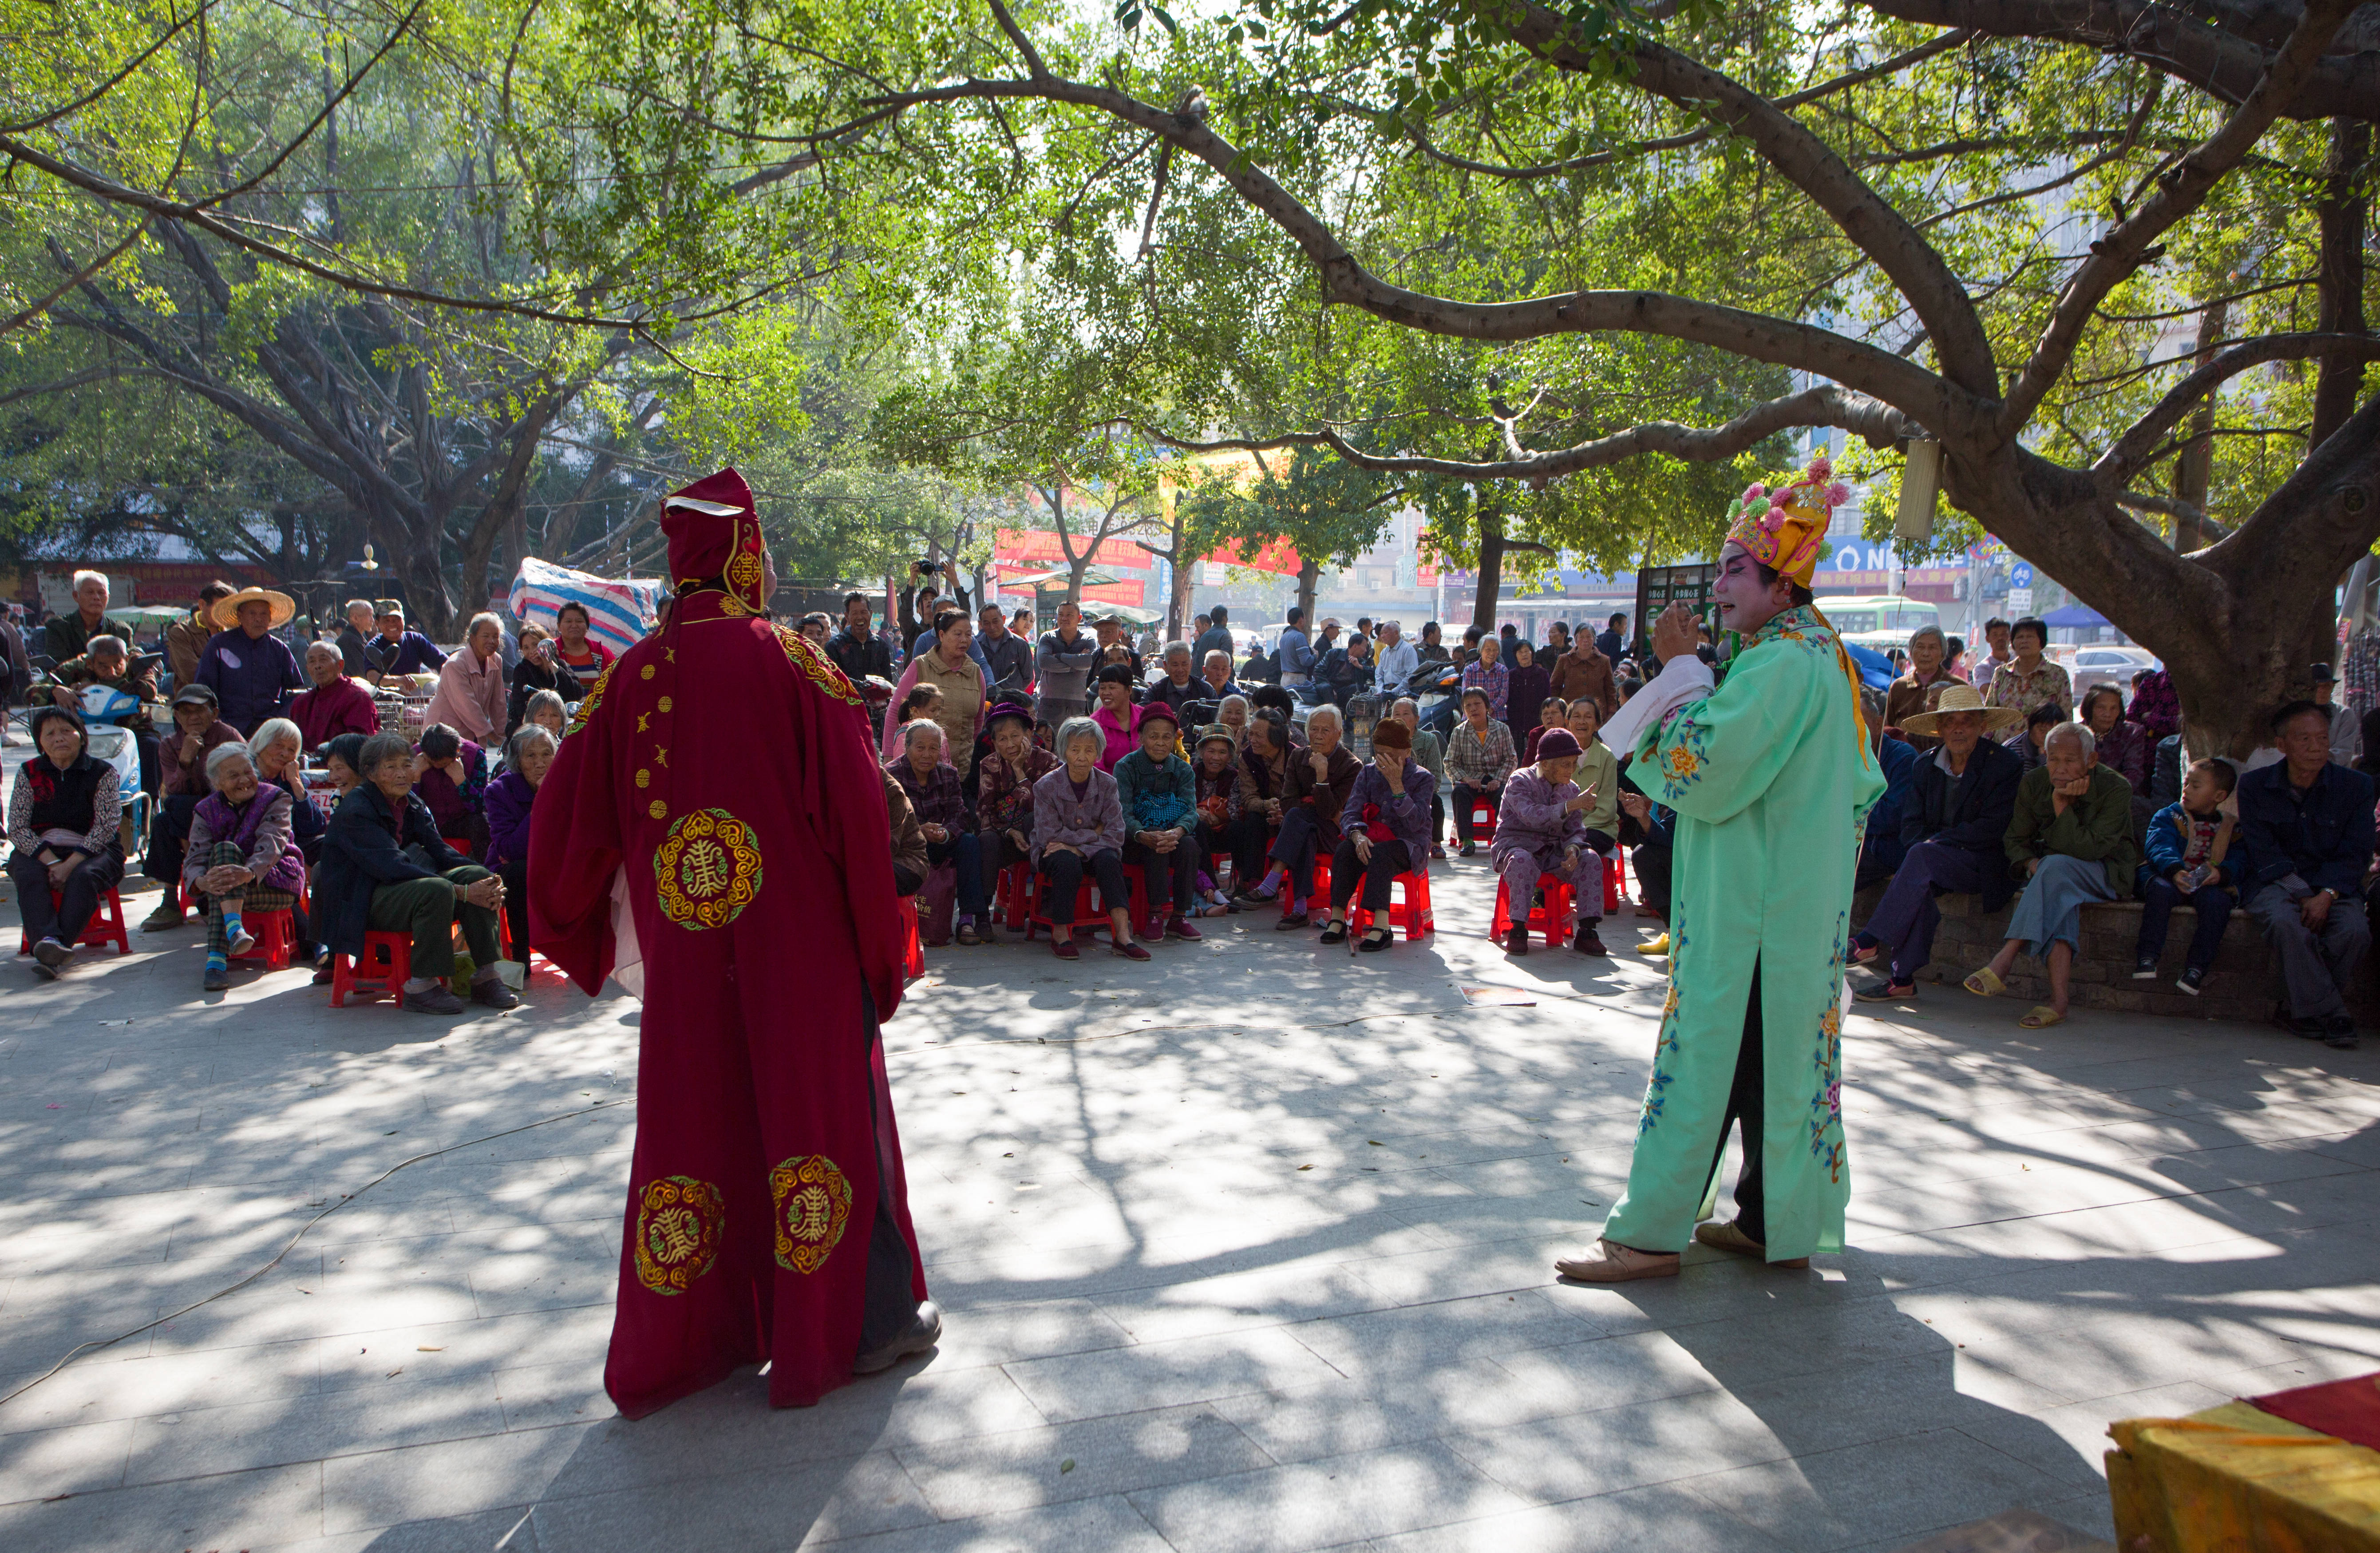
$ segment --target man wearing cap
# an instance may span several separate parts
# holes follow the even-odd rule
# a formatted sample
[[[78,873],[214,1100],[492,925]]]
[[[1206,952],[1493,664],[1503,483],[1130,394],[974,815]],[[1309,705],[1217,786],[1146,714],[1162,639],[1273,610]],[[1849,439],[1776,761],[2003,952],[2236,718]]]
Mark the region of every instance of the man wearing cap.
[[[1939,746],[1920,755],[1901,816],[1900,837],[1908,849],[1886,892],[1852,944],[1852,963],[1869,965],[1891,951],[1887,978],[1854,992],[1862,1001],[1900,1001],[1916,996],[1915,974],[1928,963],[1940,917],[1937,898],[1946,893],[1975,893],[1985,913],[1999,910],[2014,889],[2004,842],[2025,770],[2023,760],[1995,736],[2021,724],[2015,709],[1985,707],[1980,691],[1953,682],[1941,688],[1935,710],[1909,715],[1905,726],[1911,734],[1939,739]]]
[[[160,741],[159,805],[151,827],[149,849],[142,865],[146,874],[164,887],[162,900],[141,927],[142,931],[157,931],[181,924],[180,882],[188,828],[199,804],[212,791],[205,774],[206,757],[217,746],[245,741],[240,730],[218,717],[216,694],[206,686],[193,684],[178,690],[170,703],[176,729]]]
[[[294,616],[295,602],[285,593],[251,587],[216,601],[212,615],[220,629],[202,651],[193,681],[216,692],[223,719],[246,734],[284,711],[291,698],[308,685],[287,643],[271,633]]]
[[[394,600],[380,601],[376,618],[380,634],[365,644],[365,656],[372,673],[377,675],[409,675],[444,667],[447,656],[420,633],[408,630],[401,604]]]
[[[940,1332],[910,1222],[878,1022],[898,1007],[904,955],[882,780],[851,683],[808,637],[764,616],[775,579],[747,484],[729,469],[666,497],[661,517],[674,601],[665,625],[626,649],[586,697],[535,804],[529,853],[531,940],[591,996],[612,974],[643,998],[637,1129],[605,1388],[622,1413],[633,1419],[762,1363],[772,1404],[808,1406],[837,1387],[932,1346]]]
[[[1714,690],[1692,612],[1674,604],[1654,624],[1653,647],[1664,668],[1613,721],[1612,747],[1633,750],[1633,772],[1649,795],[1676,812],[1671,988],[1663,1011],[1626,1189],[1593,1246],[1555,1264],[1566,1277],[1597,1283],[1675,1274],[1689,1240],[1777,1265],[1804,1265],[1811,1253],[1840,1249],[1850,1183],[1840,1102],[1841,982],[1860,834],[1884,783],[1867,744],[1857,695],[1861,676],[1813,601],[1808,586],[1834,510],[1851,496],[1823,455],[1772,495],[1759,483],[1747,490],[1721,550],[1714,588],[1730,669]],[[1734,1220],[1703,1222],[1729,1133],[1740,1122],[1744,1141]]]

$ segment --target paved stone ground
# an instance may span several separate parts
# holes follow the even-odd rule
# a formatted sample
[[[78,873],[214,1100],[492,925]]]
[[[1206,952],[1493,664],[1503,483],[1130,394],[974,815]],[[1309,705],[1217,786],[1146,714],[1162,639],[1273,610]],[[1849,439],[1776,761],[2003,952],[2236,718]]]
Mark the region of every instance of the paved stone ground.
[[[2014,1028],[2022,1005],[1940,992],[1848,1028],[1853,1250],[1788,1273],[1695,1252],[1679,1280],[1599,1291],[1557,1285],[1549,1257],[1589,1238],[1622,1179],[1663,982],[1651,964],[1541,952],[1510,963],[1480,939],[1493,881],[1476,861],[1440,873],[1438,939],[1358,961],[1242,916],[1140,968],[1096,952],[1072,966],[1021,944],[938,952],[887,1036],[917,1212],[949,1333],[939,1353],[801,1411],[771,1412],[749,1376],[630,1426],[600,1389],[630,1140],[638,1005],[589,1001],[541,972],[523,1011],[449,1024],[372,1005],[336,1012],[295,971],[201,998],[194,928],[48,985],[0,965],[0,1393],[24,1383],[74,1344],[140,1325],[248,1275],[326,1206],[340,1205],[258,1282],[75,1365],[0,1409],[0,1547],[43,1549],[497,1549],[1165,1550],[1878,1549],[2019,1505],[2106,1535],[2105,1424],[2380,1367],[2380,1050],[2338,1054],[2264,1029],[2087,1013],[2038,1036]],[[597,1105],[609,1108],[455,1149],[366,1185],[407,1158]],[[1467,1007],[1462,981],[1525,989],[1531,1007]]]

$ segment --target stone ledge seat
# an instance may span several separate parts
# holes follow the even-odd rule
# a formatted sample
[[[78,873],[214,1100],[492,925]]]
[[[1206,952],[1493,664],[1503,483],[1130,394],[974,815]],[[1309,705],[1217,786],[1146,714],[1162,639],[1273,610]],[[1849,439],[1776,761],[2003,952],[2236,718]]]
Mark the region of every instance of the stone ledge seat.
[[[2205,1019],[2267,1020],[2281,996],[2277,960],[2244,907],[2235,909],[2200,996],[2194,998],[2176,989],[2196,924],[2196,912],[2186,904],[2174,909],[2156,980],[2135,981],[2131,975],[2143,906],[2137,899],[2084,905],[2082,912],[2082,938],[2069,988],[2073,1006]],[[1956,988],[1969,973],[1988,963],[2005,940],[2013,904],[1986,913],[1973,893],[1937,896],[1942,916],[1931,961],[1916,973],[1917,979]],[[2037,1003],[2050,995],[2046,965],[2021,952],[2006,980],[2009,998]],[[2349,1001],[2360,1024],[2380,1025],[2379,953],[2368,957]],[[1855,932],[1880,901],[1888,880],[1858,891],[1852,913]]]

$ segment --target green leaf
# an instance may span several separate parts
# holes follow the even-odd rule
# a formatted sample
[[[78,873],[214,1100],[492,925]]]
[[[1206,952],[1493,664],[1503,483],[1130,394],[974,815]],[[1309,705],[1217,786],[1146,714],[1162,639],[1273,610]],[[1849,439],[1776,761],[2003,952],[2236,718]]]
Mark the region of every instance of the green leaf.
[[[1170,33],[1178,35],[1180,29],[1174,18],[1161,6],[1151,5],[1148,8],[1164,26]]]

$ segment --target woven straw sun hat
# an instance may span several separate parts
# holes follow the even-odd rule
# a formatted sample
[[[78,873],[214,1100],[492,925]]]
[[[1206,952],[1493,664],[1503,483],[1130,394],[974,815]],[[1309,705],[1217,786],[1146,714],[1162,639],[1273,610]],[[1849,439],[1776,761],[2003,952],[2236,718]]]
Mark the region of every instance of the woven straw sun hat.
[[[1905,732],[1929,736],[1937,735],[1941,718],[1953,712],[1977,712],[1983,714],[1985,733],[2010,731],[2024,724],[2024,714],[2017,709],[1986,707],[1982,695],[1972,686],[1953,683],[1944,686],[1933,710],[1907,716],[1900,724]]]
[[[227,630],[238,625],[238,607],[249,601],[263,601],[271,603],[270,627],[276,629],[287,624],[296,614],[296,603],[287,594],[252,586],[216,601],[211,613],[212,618],[219,628]]]

